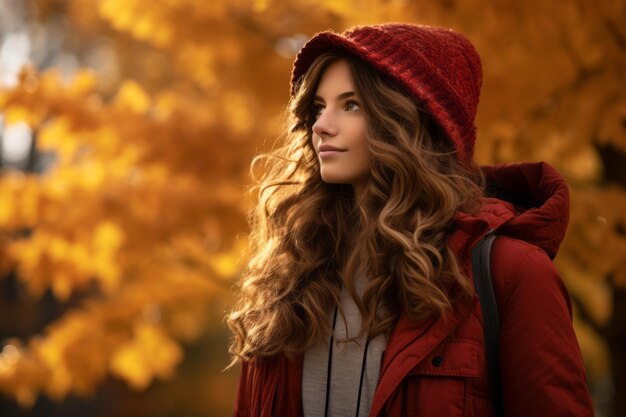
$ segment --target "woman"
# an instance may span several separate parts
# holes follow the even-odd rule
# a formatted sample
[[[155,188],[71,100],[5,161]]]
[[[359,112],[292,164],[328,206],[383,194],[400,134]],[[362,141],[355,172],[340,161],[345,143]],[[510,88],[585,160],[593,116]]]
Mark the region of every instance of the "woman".
[[[478,168],[472,160],[475,137],[474,122],[482,78],[480,58],[468,39],[448,29],[404,24],[360,26],[340,34],[329,31],[317,34],[302,48],[294,62],[289,130],[283,145],[265,157],[265,175],[260,184],[260,199],[252,218],[252,253],[229,324],[234,334],[231,349],[234,362],[242,365],[234,416],[492,416],[496,402],[487,370],[482,314],[471,278],[471,250],[489,231],[498,235],[492,250],[492,274],[501,324],[499,339],[502,398],[506,416],[593,416],[581,355],[571,323],[571,305],[565,288],[552,262],[565,232],[569,208],[567,187],[559,174],[546,163],[524,163]]]

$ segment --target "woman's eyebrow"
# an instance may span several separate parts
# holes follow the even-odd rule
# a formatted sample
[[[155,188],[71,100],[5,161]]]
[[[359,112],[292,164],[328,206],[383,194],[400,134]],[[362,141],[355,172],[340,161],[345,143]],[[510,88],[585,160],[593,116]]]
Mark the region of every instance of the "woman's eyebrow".
[[[356,96],[356,93],[353,91],[346,91],[348,92],[344,92],[338,95],[335,100],[337,101],[342,100],[349,97]],[[315,101],[319,101],[324,102],[326,101],[321,97],[316,95],[314,98]]]

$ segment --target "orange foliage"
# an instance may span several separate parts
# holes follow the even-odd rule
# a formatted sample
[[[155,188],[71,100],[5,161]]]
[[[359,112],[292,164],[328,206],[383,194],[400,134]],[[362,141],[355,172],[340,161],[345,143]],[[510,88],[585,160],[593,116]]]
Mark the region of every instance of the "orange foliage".
[[[400,0],[335,1],[251,0],[223,1],[172,0],[156,2],[144,0],[30,0],[42,20],[59,10],[67,15],[75,32],[70,38],[95,45],[100,33],[112,40],[122,76],[114,82],[100,83],[107,75],[83,68],[67,83],[54,68],[41,72],[25,67],[16,88],[0,90],[0,108],[7,123],[24,121],[35,129],[39,149],[55,151],[55,165],[42,176],[5,172],[0,178],[0,232],[3,247],[0,263],[5,272],[14,268],[31,295],[38,296],[49,290],[61,301],[82,293],[86,302],[49,326],[42,335],[23,342],[11,339],[0,355],[0,389],[28,406],[40,391],[60,400],[71,392],[92,393],[110,372],[137,389],[145,389],[154,378],[169,378],[184,355],[181,343],[197,338],[207,327],[207,309],[219,297],[224,297],[237,274],[246,234],[245,211],[251,197],[245,194],[248,164],[257,149],[269,147],[279,131],[280,113],[287,100],[291,56],[306,35],[331,27],[338,31],[354,24],[397,20],[450,26],[468,35],[483,57],[485,76],[478,121],[477,159],[482,163],[546,159],[564,173],[572,187],[572,225],[557,262],[572,292],[578,295],[596,318],[605,322],[611,315],[605,280],[612,273],[619,285],[626,286],[626,237],[618,231],[626,225],[626,192],[623,186],[606,186],[598,144],[610,144],[626,153],[626,84],[626,33],[618,22],[626,20],[623,2],[488,2],[482,1],[411,2]],[[607,372],[601,340],[581,324],[578,333],[592,371]]]

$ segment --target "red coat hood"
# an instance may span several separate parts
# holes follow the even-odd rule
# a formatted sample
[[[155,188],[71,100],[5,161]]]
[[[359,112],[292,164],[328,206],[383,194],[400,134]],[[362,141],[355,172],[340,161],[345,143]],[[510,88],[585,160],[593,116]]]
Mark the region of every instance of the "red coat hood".
[[[487,183],[487,197],[481,210],[477,214],[471,215],[459,213],[456,218],[456,225],[470,236],[478,234],[487,227],[495,229],[497,235],[504,235],[525,241],[542,248],[553,260],[565,235],[569,218],[569,191],[564,179],[555,169],[545,162],[525,162],[494,165],[482,167]]]

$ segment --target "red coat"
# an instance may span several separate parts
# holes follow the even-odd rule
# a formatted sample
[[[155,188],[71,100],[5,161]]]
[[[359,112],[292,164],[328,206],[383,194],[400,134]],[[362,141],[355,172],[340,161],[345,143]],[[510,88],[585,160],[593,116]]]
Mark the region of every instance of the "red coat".
[[[492,271],[500,318],[500,356],[504,408],[506,417],[584,417],[593,415],[581,354],[571,322],[571,306],[568,294],[552,261],[565,234],[569,210],[568,190],[562,177],[546,163],[519,163],[484,168],[492,191],[497,190],[502,197],[513,200],[514,204],[493,198],[486,198],[483,208],[477,215],[457,214],[455,231],[449,235],[448,245],[454,251],[466,273],[471,274],[470,255],[472,247],[483,237],[489,228],[494,228],[498,237],[494,243],[492,255]],[[471,303],[456,306],[450,320],[437,319],[424,323],[414,323],[402,314],[389,339],[382,363],[379,383],[374,395],[370,416],[469,417],[493,416],[493,406],[490,395],[480,306],[475,298]],[[271,359],[255,360],[243,364],[234,411],[235,417],[302,417],[302,357],[291,360],[282,356]]]

